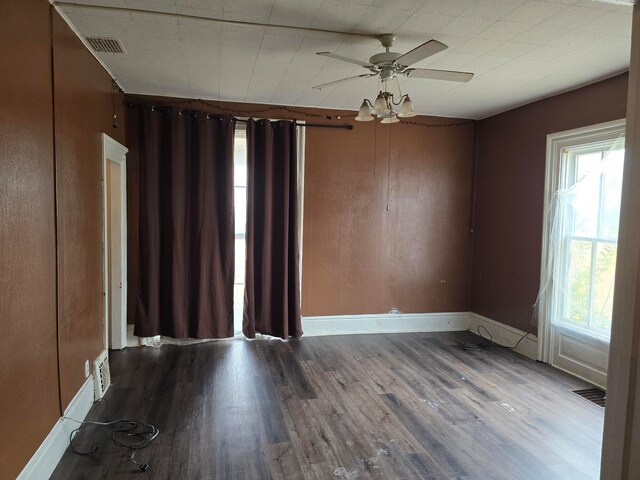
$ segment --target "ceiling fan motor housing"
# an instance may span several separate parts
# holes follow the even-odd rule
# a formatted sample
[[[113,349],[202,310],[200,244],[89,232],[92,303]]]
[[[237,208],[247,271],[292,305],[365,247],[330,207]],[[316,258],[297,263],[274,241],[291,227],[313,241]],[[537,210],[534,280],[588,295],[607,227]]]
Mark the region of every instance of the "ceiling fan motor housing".
[[[385,52],[371,56],[369,62],[375,67],[371,68],[372,72],[379,72],[381,81],[385,82],[394,78],[397,73],[402,70],[394,61],[402,55],[402,54],[395,52]]]
[[[400,57],[402,54],[395,52],[385,52],[376,54],[369,58],[369,63],[381,67],[387,66],[386,65],[390,66],[394,64],[396,59]]]
[[[385,82],[395,78],[395,73],[396,73],[395,69],[391,68],[385,68],[381,70],[380,71],[380,81]]]

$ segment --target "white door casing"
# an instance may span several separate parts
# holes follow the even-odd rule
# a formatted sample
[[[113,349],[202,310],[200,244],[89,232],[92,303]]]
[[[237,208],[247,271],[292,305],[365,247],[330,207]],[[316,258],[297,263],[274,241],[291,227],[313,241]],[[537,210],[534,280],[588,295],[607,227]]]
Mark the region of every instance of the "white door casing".
[[[126,154],[129,150],[107,135],[103,133],[103,246],[104,268],[104,296],[105,300],[104,309],[104,348],[121,349],[127,346],[127,239],[126,188]]]

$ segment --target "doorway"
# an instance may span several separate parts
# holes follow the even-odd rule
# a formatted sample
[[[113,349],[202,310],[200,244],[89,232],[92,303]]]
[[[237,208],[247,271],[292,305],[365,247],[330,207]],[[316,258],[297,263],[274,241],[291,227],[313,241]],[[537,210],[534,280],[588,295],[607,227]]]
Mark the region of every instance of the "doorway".
[[[126,155],[128,149],[103,133],[103,241],[104,263],[104,348],[121,349],[127,347],[127,245],[126,182]]]
[[[624,120],[576,130],[549,135],[548,146],[542,285],[546,289],[541,320],[542,360],[606,389],[609,345],[611,326],[624,153]]]

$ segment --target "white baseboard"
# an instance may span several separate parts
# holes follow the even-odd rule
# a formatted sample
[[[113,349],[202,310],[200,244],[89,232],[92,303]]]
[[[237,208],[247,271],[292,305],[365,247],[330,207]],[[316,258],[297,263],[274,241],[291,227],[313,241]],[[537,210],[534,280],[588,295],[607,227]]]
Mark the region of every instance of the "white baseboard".
[[[526,332],[475,313],[469,311],[468,315],[469,321],[469,330],[476,334],[480,325],[487,329],[492,337],[494,342],[506,346],[514,346],[523,336]],[[514,350],[518,353],[533,360],[537,360],[538,350],[538,338],[534,335],[529,333]]]
[[[49,479],[69,445],[70,434],[79,425],[75,422],[60,418],[56,423],[51,431],[19,475],[16,480],[36,480]],[[76,394],[65,411],[63,416],[80,420],[85,419],[94,401],[94,384],[93,377],[91,374]]]
[[[433,332],[456,331],[463,331],[468,329],[469,321],[467,312],[443,312],[445,313],[389,314],[318,316],[308,316],[302,318],[302,326],[305,337],[314,336],[357,334],[390,333]]]

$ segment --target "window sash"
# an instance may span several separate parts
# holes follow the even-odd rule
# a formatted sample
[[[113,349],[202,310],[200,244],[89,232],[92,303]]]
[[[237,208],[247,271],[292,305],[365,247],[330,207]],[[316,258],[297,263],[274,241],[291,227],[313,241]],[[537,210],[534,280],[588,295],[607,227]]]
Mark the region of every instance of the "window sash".
[[[617,245],[617,239],[602,236],[604,194],[603,196],[604,173],[598,179],[598,193],[595,235],[579,235],[574,233],[575,226],[571,208],[567,201],[563,202],[561,209],[562,217],[559,224],[562,229],[561,238],[561,244],[555,253],[560,256],[562,261],[558,262],[560,284],[556,288],[556,303],[554,323],[567,325],[574,330],[609,341],[610,330],[594,326],[594,288],[599,245]],[[587,319],[587,326],[569,318],[569,313],[571,309],[570,277],[572,257],[570,253],[573,242],[584,242],[590,244],[590,256]],[[560,189],[567,189],[574,185],[577,181],[579,157],[586,154],[601,153],[600,161],[614,144],[616,140],[605,140],[571,148],[570,152],[565,152],[562,159],[564,164],[560,171]]]

